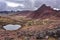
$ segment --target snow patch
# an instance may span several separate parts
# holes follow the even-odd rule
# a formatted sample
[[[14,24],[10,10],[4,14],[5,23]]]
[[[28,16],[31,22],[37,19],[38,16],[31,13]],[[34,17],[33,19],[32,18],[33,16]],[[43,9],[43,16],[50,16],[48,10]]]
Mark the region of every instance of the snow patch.
[[[52,8],[55,10],[60,10],[60,9],[56,8]]]

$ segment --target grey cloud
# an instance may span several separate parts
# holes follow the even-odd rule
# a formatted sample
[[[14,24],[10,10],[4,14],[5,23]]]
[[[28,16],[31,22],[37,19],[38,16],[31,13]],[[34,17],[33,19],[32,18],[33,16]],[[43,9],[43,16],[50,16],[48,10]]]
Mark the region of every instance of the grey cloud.
[[[1,9],[4,10],[35,10],[33,9],[38,8],[43,4],[44,4],[48,5],[52,7],[59,8],[60,10],[60,0],[1,0],[3,1],[0,0],[0,11]],[[26,6],[24,8],[20,6],[19,6],[15,8],[8,7],[5,2],[6,1],[13,2],[21,4],[24,4]],[[33,3],[33,1],[34,1],[34,2]],[[1,6],[2,6],[2,7],[1,8]]]
[[[56,5],[56,0],[33,0],[34,1],[35,1],[33,6],[36,5],[34,6],[39,5],[46,4],[52,6]],[[30,5],[32,6],[33,3],[32,0],[10,0],[6,0],[9,1],[19,3],[27,4],[27,6]],[[59,0],[57,0],[57,1],[58,1]]]
[[[31,1],[32,0],[7,0],[5,1],[12,2],[22,4],[25,6],[24,8],[19,6],[20,7],[14,8],[8,8],[11,9],[16,9],[20,10],[18,9],[25,10],[34,10],[34,7]]]
[[[35,2],[35,6],[39,7],[40,6],[43,4],[50,5],[48,6],[54,7],[56,4],[56,0],[36,0]]]
[[[5,2],[0,2],[0,11],[1,11],[5,10],[7,5],[6,6]]]

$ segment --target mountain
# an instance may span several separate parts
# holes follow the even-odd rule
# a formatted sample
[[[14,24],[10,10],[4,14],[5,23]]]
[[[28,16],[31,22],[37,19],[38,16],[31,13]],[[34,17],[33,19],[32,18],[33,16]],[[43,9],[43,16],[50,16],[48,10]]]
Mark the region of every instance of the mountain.
[[[47,6],[44,4],[39,8],[37,8],[39,9],[35,11],[28,16],[28,17],[36,19],[41,18],[47,18],[56,17],[60,17],[60,10],[55,10],[49,6]]]
[[[13,19],[17,19],[17,18],[14,17],[18,17],[18,18],[18,20],[21,16],[24,18],[26,18],[31,19],[29,18],[34,19],[47,19],[45,18],[54,19],[60,19],[60,10],[56,10],[56,9],[49,7],[51,6],[47,6],[44,4],[36,10],[34,11],[27,11],[29,10],[23,11],[18,11],[14,13],[13,13],[10,15],[8,16]],[[4,16],[4,15],[3,14],[3,16]]]

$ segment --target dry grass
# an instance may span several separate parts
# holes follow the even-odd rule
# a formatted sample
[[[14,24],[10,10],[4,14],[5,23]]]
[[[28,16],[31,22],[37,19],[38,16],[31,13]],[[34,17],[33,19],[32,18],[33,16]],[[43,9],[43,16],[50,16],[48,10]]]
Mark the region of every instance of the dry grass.
[[[47,25],[54,24],[59,24],[60,22],[60,20],[54,20],[46,19],[38,20],[40,19],[34,20],[25,20],[21,18],[22,19],[18,19],[21,21],[10,19],[11,18],[0,17],[0,26],[2,26],[8,24],[19,24],[23,25],[22,29],[29,29],[30,28],[32,30],[36,30],[35,31],[40,29],[41,27],[41,29],[47,26]],[[54,38],[50,38],[47,40],[56,40]],[[34,29],[34,28],[35,28],[36,29]],[[25,39],[26,39],[26,38],[25,37]]]

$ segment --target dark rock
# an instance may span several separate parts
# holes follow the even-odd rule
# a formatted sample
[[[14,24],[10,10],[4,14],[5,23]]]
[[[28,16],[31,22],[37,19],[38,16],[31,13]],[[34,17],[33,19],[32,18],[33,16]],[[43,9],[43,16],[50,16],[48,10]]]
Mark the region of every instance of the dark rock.
[[[56,33],[58,31],[54,30],[50,29],[52,30],[47,30],[46,32],[48,36],[55,37],[57,36]]]
[[[14,40],[14,38],[6,37],[5,36],[5,40]]]
[[[56,35],[59,37],[60,37],[60,29],[57,29]]]
[[[60,38],[57,38],[57,40],[60,40]]]
[[[37,34],[36,38],[38,39],[42,39],[46,37],[46,32],[41,32]]]
[[[60,37],[60,26],[59,25],[55,28],[53,28],[57,31],[56,32],[57,37]]]

